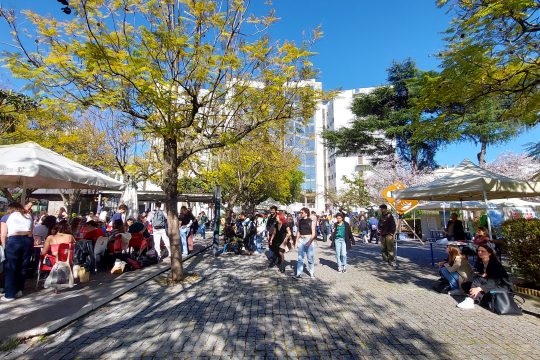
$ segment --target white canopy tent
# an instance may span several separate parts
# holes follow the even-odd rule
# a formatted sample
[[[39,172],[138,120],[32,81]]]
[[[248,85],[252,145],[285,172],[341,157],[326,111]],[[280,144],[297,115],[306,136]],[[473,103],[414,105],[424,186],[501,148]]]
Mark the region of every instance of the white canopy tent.
[[[445,202],[439,201],[432,201],[421,204],[414,209],[417,210],[428,210],[451,209],[476,210],[485,209],[485,203],[480,201],[462,201],[464,202],[454,201]],[[540,202],[526,201],[521,199],[514,198],[510,199],[505,199],[489,200],[488,203],[490,209],[505,207],[540,207]]]
[[[523,197],[531,197],[540,196],[540,182],[528,181],[521,181],[497,174],[473,164],[470,160],[466,159],[462,163],[447,174],[429,183],[415,186],[399,191],[394,194],[397,199],[443,201],[460,201],[483,200],[485,209],[489,209],[488,199],[503,199]],[[488,221],[490,236],[491,238],[491,225],[488,215]]]
[[[0,146],[0,186],[7,187],[57,189],[79,189],[120,190],[124,187],[123,183],[82,165],[33,142],[26,142],[20,144]]]

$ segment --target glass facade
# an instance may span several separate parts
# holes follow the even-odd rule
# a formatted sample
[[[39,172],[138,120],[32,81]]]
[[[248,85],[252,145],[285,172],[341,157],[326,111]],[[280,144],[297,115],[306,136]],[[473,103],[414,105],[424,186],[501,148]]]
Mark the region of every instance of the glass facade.
[[[316,192],[316,160],[315,137],[315,119],[313,116],[306,125],[300,120],[292,120],[290,126],[291,130],[286,140],[286,145],[293,149],[296,152],[300,159],[301,163],[299,170],[304,173],[304,182],[302,185],[302,190],[308,193],[312,193]]]

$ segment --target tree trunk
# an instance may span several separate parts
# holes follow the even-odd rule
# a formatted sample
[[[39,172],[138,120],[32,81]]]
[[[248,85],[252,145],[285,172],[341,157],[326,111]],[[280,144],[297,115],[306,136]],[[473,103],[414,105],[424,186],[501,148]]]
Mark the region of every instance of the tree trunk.
[[[485,141],[481,141],[481,149],[479,153],[477,154],[477,158],[479,162],[479,166],[483,167],[485,164],[485,158],[487,147],[487,145]]]
[[[73,189],[73,193],[67,194],[65,193],[60,190],[60,193],[65,206],[66,206],[66,212],[68,216],[67,220],[70,225],[73,219],[72,217],[73,207],[76,202],[79,201],[81,190],[77,189]]]
[[[171,242],[171,274],[173,282],[180,282],[183,278],[183,268],[180,247],[179,224],[177,203],[178,205],[178,171],[179,163],[178,159],[177,140],[173,138],[164,138],[163,165],[163,189],[166,199],[165,201],[167,214],[168,232],[169,238]]]

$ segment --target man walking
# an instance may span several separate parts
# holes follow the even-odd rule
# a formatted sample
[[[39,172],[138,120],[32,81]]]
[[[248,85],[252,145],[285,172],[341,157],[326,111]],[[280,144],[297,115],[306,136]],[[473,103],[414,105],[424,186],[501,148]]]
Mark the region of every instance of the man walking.
[[[148,220],[152,225],[153,233],[154,249],[159,257],[161,253],[160,245],[162,240],[168,252],[168,256],[172,256],[170,242],[169,238],[167,234],[167,218],[165,213],[161,208],[161,202],[155,202],[155,207],[154,211],[150,212],[148,216]]]
[[[378,220],[373,213],[372,213],[368,221],[368,222],[370,233],[369,243],[371,243],[373,239],[375,239],[375,243],[378,243],[378,228],[379,222]]]
[[[381,245],[381,251],[383,260],[395,268],[397,265],[395,261],[395,241],[394,236],[396,229],[396,225],[395,220],[391,213],[388,212],[387,206],[383,204],[379,206],[381,213],[381,219],[379,223],[379,229]]]

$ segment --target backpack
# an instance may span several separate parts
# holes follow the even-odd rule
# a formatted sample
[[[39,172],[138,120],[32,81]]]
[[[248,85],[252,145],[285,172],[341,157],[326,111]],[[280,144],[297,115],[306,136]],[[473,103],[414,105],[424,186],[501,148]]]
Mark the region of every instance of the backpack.
[[[165,228],[165,217],[163,212],[164,211],[159,209],[159,210],[156,211],[152,220],[152,225],[154,229],[161,229]]]

